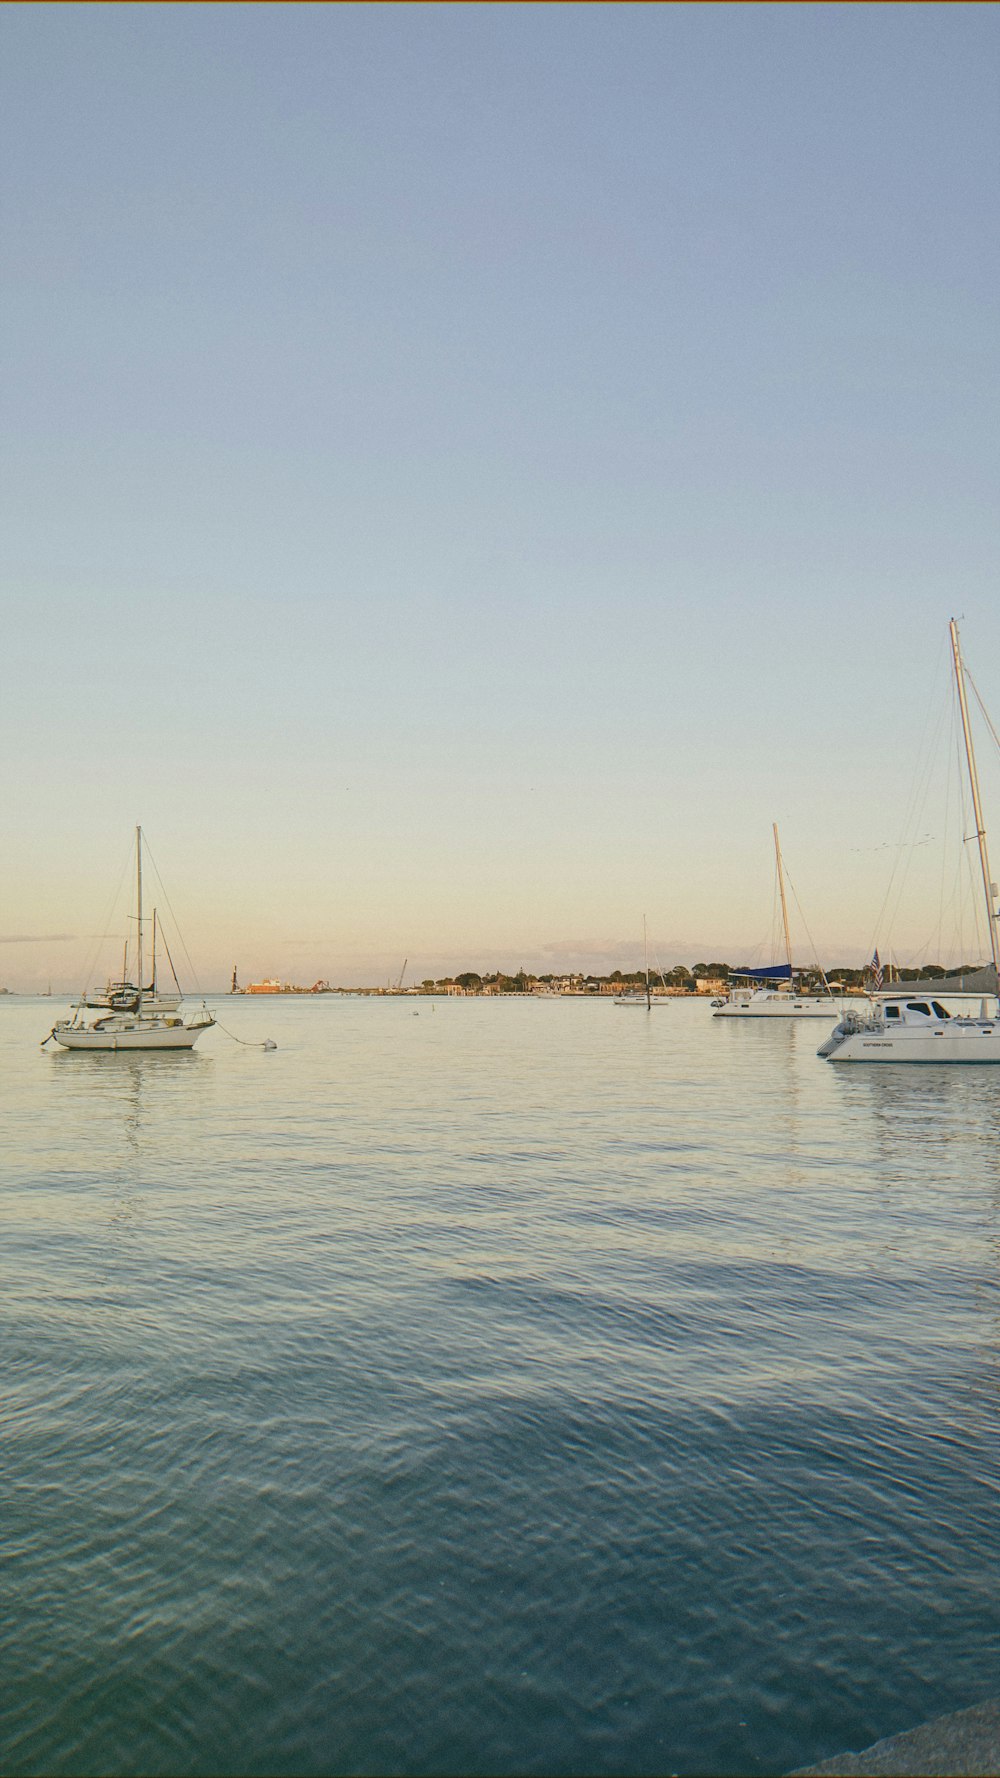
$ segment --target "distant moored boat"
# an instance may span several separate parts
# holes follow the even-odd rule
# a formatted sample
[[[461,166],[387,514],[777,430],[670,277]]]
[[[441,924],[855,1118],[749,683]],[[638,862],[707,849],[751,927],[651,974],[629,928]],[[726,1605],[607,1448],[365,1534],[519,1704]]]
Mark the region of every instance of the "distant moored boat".
[[[711,1003],[715,1017],[786,1019],[816,1017],[831,1020],[836,1018],[840,1007],[828,987],[823,994],[805,994],[796,989],[796,976],[802,974],[793,967],[784,873],[777,822],[773,823],[773,835],[785,941],[786,962],[757,968],[748,966],[730,972],[740,985],[731,987],[726,999],[715,999]]]

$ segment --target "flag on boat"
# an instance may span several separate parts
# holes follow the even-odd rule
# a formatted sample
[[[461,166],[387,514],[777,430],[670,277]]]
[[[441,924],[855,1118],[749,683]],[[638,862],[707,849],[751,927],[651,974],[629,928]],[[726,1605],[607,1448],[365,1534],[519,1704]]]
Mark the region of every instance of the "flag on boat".
[[[878,992],[882,989],[884,977],[883,969],[876,947],[869,968],[869,973],[874,991]]]

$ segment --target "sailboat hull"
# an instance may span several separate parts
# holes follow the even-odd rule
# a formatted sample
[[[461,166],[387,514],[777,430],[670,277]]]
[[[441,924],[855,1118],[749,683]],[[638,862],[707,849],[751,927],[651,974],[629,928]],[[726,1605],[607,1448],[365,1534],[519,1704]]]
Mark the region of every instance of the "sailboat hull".
[[[837,1019],[842,1008],[827,997],[798,997],[758,992],[741,999],[738,994],[724,1003],[714,1006],[713,1017],[780,1019],[824,1018],[828,1021]]]
[[[139,1050],[189,1050],[214,1020],[193,1025],[179,1024],[107,1031],[91,1027],[55,1026],[51,1034],[55,1041],[68,1050],[115,1052]]]
[[[839,1025],[816,1053],[832,1062],[1000,1064],[1000,1019],[950,1019],[942,1022],[926,1021],[922,1027],[903,1025],[891,1030],[876,1021],[856,1022],[856,1028],[844,1030]]]

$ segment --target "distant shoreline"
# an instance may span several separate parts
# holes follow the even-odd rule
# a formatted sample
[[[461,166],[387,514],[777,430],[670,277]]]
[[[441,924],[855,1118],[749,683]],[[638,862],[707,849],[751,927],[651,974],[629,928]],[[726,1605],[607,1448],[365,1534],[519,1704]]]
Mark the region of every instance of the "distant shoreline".
[[[324,980],[309,987],[275,980],[244,986],[192,990],[185,998],[281,999],[286,998],[389,998],[564,999],[611,1000],[645,993],[645,978],[642,972],[604,976],[537,977],[521,971],[515,976],[464,972],[458,976],[408,985],[334,986]],[[728,965],[710,965],[711,973],[702,973],[703,965],[692,971],[680,966],[649,983],[652,999],[705,999],[726,995],[741,973]],[[824,973],[801,971],[799,992],[811,993],[828,990],[836,995],[866,995],[869,990],[868,971],[844,966]],[[936,964],[918,969],[893,971],[893,980],[918,986],[925,980],[939,980],[944,974],[973,970],[978,965],[947,966]],[[77,990],[13,989],[0,985],[0,997],[63,1000],[76,997]]]

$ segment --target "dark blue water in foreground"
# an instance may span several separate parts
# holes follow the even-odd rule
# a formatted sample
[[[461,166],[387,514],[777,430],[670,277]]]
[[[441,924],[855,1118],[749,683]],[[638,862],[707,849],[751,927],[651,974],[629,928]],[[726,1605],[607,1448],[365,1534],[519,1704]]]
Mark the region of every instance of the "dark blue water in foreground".
[[[813,1056],[826,1027],[733,1027],[686,1001],[649,1015],[586,1003],[428,1002],[223,1002],[230,1028],[279,1040],[275,1055],[238,1049],[214,1031],[190,1057],[40,1054],[54,1001],[0,1006],[4,1160],[2,1269],[4,1610],[0,1619],[0,1769],[7,1774],[779,1773],[996,1692],[1000,1363],[1000,1070],[834,1069]]]

